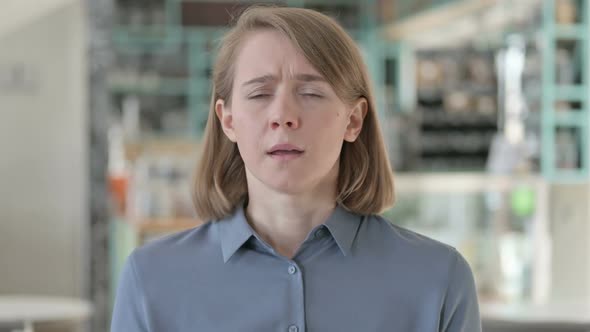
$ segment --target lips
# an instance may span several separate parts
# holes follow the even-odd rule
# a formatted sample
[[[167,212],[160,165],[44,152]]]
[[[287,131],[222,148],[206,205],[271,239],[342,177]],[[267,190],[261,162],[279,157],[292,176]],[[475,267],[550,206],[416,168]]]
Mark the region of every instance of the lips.
[[[280,150],[269,153],[269,154],[273,156],[277,156],[294,155],[299,155],[303,153],[304,152],[298,151],[287,151]]]
[[[293,154],[300,154],[304,152],[304,150],[303,149],[291,144],[277,144],[272,147],[272,148],[268,150],[268,154],[276,155]]]
[[[268,155],[275,159],[283,161],[290,160],[297,158],[304,153],[303,149],[297,146],[290,144],[277,144],[267,151]]]

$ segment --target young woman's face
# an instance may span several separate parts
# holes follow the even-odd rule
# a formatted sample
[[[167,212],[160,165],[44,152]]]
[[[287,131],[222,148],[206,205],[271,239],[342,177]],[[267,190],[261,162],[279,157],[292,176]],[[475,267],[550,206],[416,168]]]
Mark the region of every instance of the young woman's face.
[[[231,105],[226,105],[221,99],[216,102],[216,112],[229,139],[236,142],[245,164],[249,187],[260,184],[279,192],[297,194],[316,189],[320,185],[335,186],[338,170],[338,163],[343,141],[354,141],[360,132],[366,109],[366,101],[363,97],[352,105],[345,104],[336,94],[330,85],[294,46],[289,40],[276,31],[262,30],[252,33],[242,44],[236,63]]]

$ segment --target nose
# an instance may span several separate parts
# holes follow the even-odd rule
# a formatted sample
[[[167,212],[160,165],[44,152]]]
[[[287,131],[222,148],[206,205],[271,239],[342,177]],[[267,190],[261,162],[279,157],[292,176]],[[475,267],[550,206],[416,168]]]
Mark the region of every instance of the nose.
[[[288,93],[280,93],[276,95],[276,96],[271,107],[272,107],[270,122],[271,129],[277,129],[283,127],[286,129],[295,129],[299,128],[300,124],[300,116],[296,104]]]

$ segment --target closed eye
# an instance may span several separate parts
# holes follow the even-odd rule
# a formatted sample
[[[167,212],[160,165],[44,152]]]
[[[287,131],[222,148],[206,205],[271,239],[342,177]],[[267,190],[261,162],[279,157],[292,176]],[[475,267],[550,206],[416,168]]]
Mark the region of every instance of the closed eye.
[[[324,97],[318,94],[312,93],[303,93],[302,95],[306,97],[315,98],[322,98]]]
[[[262,99],[267,98],[271,96],[270,94],[255,94],[257,95],[252,95],[247,98],[251,100]]]

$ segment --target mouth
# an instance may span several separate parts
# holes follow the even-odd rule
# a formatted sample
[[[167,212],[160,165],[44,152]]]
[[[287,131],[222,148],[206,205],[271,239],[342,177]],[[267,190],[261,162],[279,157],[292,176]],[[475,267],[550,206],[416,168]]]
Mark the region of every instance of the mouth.
[[[294,150],[275,150],[277,151],[268,152],[269,155],[289,155],[291,154],[296,155],[304,153],[302,152],[304,151]]]
[[[304,150],[294,145],[288,144],[280,144],[273,146],[270,150],[266,151],[269,156],[278,158],[283,159],[292,159],[302,155],[304,152]]]
[[[276,150],[278,151],[269,152],[267,155],[271,158],[278,161],[285,162],[283,161],[288,161],[300,158],[304,153],[303,151],[283,150]]]

